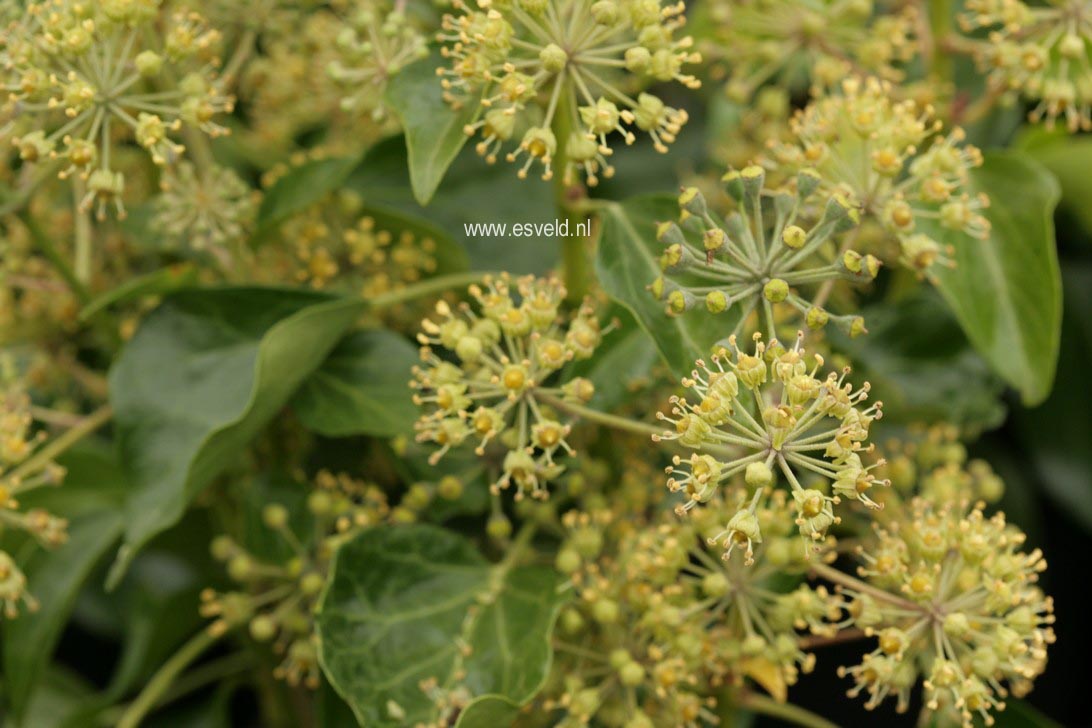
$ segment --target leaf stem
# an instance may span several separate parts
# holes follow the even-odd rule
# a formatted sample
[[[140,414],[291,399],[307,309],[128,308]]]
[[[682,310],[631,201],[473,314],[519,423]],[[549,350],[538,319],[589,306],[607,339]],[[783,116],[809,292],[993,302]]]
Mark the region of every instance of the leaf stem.
[[[651,436],[663,434],[662,428],[635,420],[598,411],[548,394],[536,393],[536,398],[554,408],[562,410],[586,420],[615,429],[636,434]]]
[[[213,635],[208,629],[202,629],[161,666],[134,701],[127,707],[117,724],[118,728],[136,728],[145,717],[155,706],[160,697],[170,688],[180,673],[184,670],[218,639],[220,635]]]
[[[86,184],[77,177],[73,182],[75,243],[74,270],[75,279],[85,286],[90,283],[92,275],[92,252],[93,245],[90,212],[83,204],[83,199],[86,194]]]
[[[872,586],[863,581],[836,569],[826,564],[816,563],[811,565],[812,572],[832,582],[867,594],[890,604],[894,604],[911,610],[920,611],[920,606],[895,595]]]
[[[462,287],[481,280],[490,273],[479,271],[469,271],[439,276],[393,291],[376,296],[367,301],[373,309],[380,309],[442,292],[454,288]]]
[[[258,32],[253,28],[248,28],[243,32],[238,41],[232,56],[224,67],[220,77],[225,90],[230,89],[236,82],[238,73],[249,58],[255,48]]]
[[[589,421],[617,430],[651,437],[663,435],[664,428],[623,417],[606,413],[559,398],[545,393],[537,392],[535,396],[538,400],[555,408]],[[701,450],[709,454],[716,454],[733,457],[739,454],[727,448],[716,445],[703,445]],[[664,440],[665,444],[672,445],[676,442],[672,440]]]
[[[569,302],[579,302],[587,294],[591,283],[590,258],[588,251],[588,238],[576,232],[585,221],[578,209],[579,202],[587,197],[585,188],[579,184],[571,185],[566,183],[567,145],[572,132],[571,121],[573,115],[568,94],[562,94],[551,126],[557,143],[557,150],[553,160],[555,204],[560,218],[567,223],[568,234],[561,238],[562,274]]]
[[[219,683],[227,678],[251,668],[254,662],[253,658],[247,652],[237,652],[201,666],[180,677],[155,703],[155,709],[168,704],[200,689],[211,683]],[[124,713],[128,706],[123,704],[110,709],[102,715],[102,721],[115,724],[118,717]]]
[[[748,691],[738,695],[738,703],[741,707],[751,711],[786,721],[805,728],[838,728],[837,725],[801,707],[787,703],[781,703],[768,696]]]

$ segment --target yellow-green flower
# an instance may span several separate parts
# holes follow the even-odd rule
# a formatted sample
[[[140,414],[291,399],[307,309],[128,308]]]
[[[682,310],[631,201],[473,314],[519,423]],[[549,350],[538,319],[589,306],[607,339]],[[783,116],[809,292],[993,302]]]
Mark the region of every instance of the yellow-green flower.
[[[659,97],[641,90],[649,84],[674,81],[695,89],[700,83],[683,68],[701,60],[690,37],[674,38],[684,23],[684,2],[661,6],[660,0],[477,0],[475,4],[454,0],[455,14],[445,15],[440,39],[445,43],[443,53],[452,65],[439,71],[447,100],[456,108],[468,103],[481,105],[481,118],[466,127],[467,134],[481,134],[477,151],[492,163],[504,147],[517,146],[505,156],[510,161],[524,160],[518,174],[525,177],[532,165],[541,165],[543,179],[551,179],[559,150],[565,159],[564,180],[571,183],[580,175],[591,185],[613,174],[611,136],[617,132],[627,144],[634,142],[634,130],[649,135],[657,151],[665,152],[687,120],[687,112],[667,106]],[[564,138],[556,138],[557,129],[567,129]]]

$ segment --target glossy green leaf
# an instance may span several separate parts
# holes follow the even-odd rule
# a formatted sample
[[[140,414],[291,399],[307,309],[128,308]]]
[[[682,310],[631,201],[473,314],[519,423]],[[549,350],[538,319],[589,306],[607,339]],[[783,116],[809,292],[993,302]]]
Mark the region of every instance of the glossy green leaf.
[[[408,383],[412,376],[411,369],[418,361],[417,350],[406,338],[387,330],[377,329],[355,332],[340,342],[325,361],[302,385],[291,403],[304,426],[328,437],[345,437],[359,434],[388,437],[412,434],[414,422],[418,415]]]
[[[460,713],[454,728],[493,728],[511,725],[519,711],[519,705],[502,697],[492,695],[488,695],[473,699]]]
[[[347,183],[364,198],[365,209],[383,208],[403,211],[416,217],[426,217],[448,233],[468,253],[471,269],[478,270],[507,271],[514,274],[541,273],[556,265],[561,247],[556,237],[546,235],[517,237],[477,234],[469,226],[479,223],[496,223],[510,226],[516,223],[545,224],[554,221],[557,214],[551,185],[537,178],[519,181],[511,163],[488,165],[470,148],[464,148],[448,171],[445,184],[438,190],[425,209],[415,202],[406,169],[406,151],[404,138],[395,137],[379,143],[371,149]],[[512,194],[518,181],[518,194]]]
[[[993,203],[987,213],[993,228],[989,240],[979,241],[938,229],[932,231],[940,240],[955,238],[955,268],[936,267],[937,288],[946,299],[969,338],[998,374],[1019,391],[1025,403],[1032,406],[1044,400],[1050,393],[1057,361],[1061,321],[1061,283],[1054,236],[1053,212],[1059,198],[1058,184],[1048,171],[1018,152],[988,153],[982,167],[974,171],[972,187],[989,195]]]
[[[1057,178],[1061,192],[1061,207],[1073,215],[1087,233],[1092,233],[1092,178],[1088,172],[1092,165],[1092,139],[1085,136],[1074,136],[1062,130],[1049,131],[1041,127],[1031,127],[1023,133],[1017,143],[1017,147],[1046,168]]]
[[[94,688],[77,675],[51,666],[37,685],[34,691],[22,722],[13,724],[22,728],[70,728],[72,716],[79,713],[82,708],[95,700]],[[78,727],[84,728],[86,723]]]
[[[455,688],[455,672],[464,674],[458,684],[474,698],[492,695],[520,705],[540,690],[551,661],[549,637],[563,598],[558,593],[559,577],[547,568],[491,565],[463,537],[434,526],[417,525],[401,527],[378,527],[364,532],[338,549],[316,619],[320,642],[320,662],[328,679],[365,726],[394,726],[432,722],[438,718],[434,704],[420,688],[420,681],[434,677],[441,688]],[[469,647],[464,654],[458,645]]]
[[[599,281],[607,293],[631,312],[641,327],[651,336],[663,358],[677,376],[686,376],[693,368],[695,359],[707,355],[714,344],[731,333],[735,323],[732,311],[715,316],[701,308],[673,318],[666,314],[663,304],[654,298],[647,288],[661,273],[658,262],[663,246],[656,240],[655,227],[657,222],[674,219],[678,216],[678,205],[672,196],[658,195],[631,199],[623,203],[610,205],[604,212],[596,264]]]
[[[36,683],[47,663],[69,617],[80,588],[96,563],[120,537],[123,525],[123,516],[119,510],[93,511],[70,521],[67,542],[51,551],[36,550],[24,566],[28,590],[41,605],[37,611],[23,614],[15,620],[5,621],[3,647],[5,690],[15,715],[24,713]]]
[[[1061,724],[1049,717],[1024,700],[1010,699],[1006,701],[1006,708],[1002,711],[994,711],[995,721],[994,728],[1063,728]]]
[[[431,56],[403,68],[388,84],[386,100],[400,121],[405,134],[410,176],[414,196],[421,205],[428,204],[451,164],[468,139],[463,127],[473,122],[482,107],[471,99],[458,112],[444,101],[442,89],[436,71],[445,62],[436,51]]]
[[[115,584],[134,554],[151,537],[177,522],[193,497],[239,455],[239,451],[264,427],[309,375],[315,371],[367,305],[362,300],[333,298],[303,291],[254,288],[190,290],[172,296],[146,319],[110,372],[110,388],[120,452],[132,486],[126,505],[126,539],[109,580]]]
[[[977,432],[1000,425],[1006,412],[1002,399],[1004,386],[981,357],[971,346],[939,296],[929,291],[891,305],[875,305],[861,311],[869,327],[869,335],[852,338],[833,326],[827,332],[833,345],[853,362],[855,381],[870,381],[875,397],[884,403],[884,425],[946,421]]]
[[[1088,447],[1092,440],[1092,391],[1087,384],[1089,368],[1092,364],[1092,321],[1088,314],[1092,309],[1092,264],[1071,262],[1065,269],[1065,317],[1057,386],[1045,403],[1035,409],[1014,411],[1013,424],[1027,448],[1026,456],[1022,460],[1031,464],[1043,491],[1048,495],[1068,514],[1092,533],[1092,450]]]
[[[258,212],[256,237],[260,237],[288,218],[306,208],[342,186],[360,160],[356,157],[312,160],[292,168],[275,182],[271,188],[265,192]]]
[[[92,300],[79,313],[79,319],[84,322],[109,307],[146,296],[163,295],[192,285],[197,280],[197,269],[188,264],[179,264],[162,268],[146,274],[129,279],[124,283]]]

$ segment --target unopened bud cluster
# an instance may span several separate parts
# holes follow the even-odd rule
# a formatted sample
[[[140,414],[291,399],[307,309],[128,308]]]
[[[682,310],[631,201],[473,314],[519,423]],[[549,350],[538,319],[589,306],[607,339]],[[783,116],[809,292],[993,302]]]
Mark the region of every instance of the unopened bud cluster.
[[[255,194],[232,170],[215,165],[200,174],[190,162],[181,162],[165,170],[161,180],[161,194],[154,199],[153,228],[180,247],[188,247],[194,250],[224,251],[243,240],[253,226],[257,205]]]
[[[814,666],[815,657],[806,651],[806,634],[832,635],[840,601],[824,588],[774,581],[775,574],[799,574],[807,563],[792,543],[791,508],[783,491],[757,514],[770,535],[770,548],[753,567],[744,567],[741,557],[725,562],[709,552],[722,523],[735,507],[720,499],[688,521],[679,521],[662,511],[650,519],[603,510],[569,512],[561,519],[567,533],[557,557],[557,569],[570,576],[578,598],[561,615],[557,632],[555,677],[546,689],[543,709],[556,712],[556,725],[659,726],[702,726],[715,721],[717,697],[727,685],[752,680],[783,701],[788,687]]]
[[[667,106],[661,98],[641,90],[651,83],[677,82],[694,89],[700,83],[683,68],[701,60],[690,37],[674,38],[684,23],[684,2],[661,5],[660,0],[476,0],[455,0],[453,6],[458,13],[444,16],[442,39],[444,56],[452,61],[450,67],[439,69],[447,100],[457,108],[467,103],[482,105],[480,119],[466,126],[466,133],[482,137],[476,150],[491,163],[513,139],[519,145],[505,156],[511,163],[524,159],[518,174],[523,178],[534,164],[540,165],[544,180],[553,177],[555,157],[561,154],[566,166],[560,171],[568,183],[582,176],[590,186],[613,174],[611,137],[616,133],[629,145],[635,139],[634,129],[649,136],[658,152],[665,152],[687,120],[687,112]],[[568,129],[566,138],[557,138],[557,129]]]
[[[773,142],[770,147],[770,165],[784,173],[807,168],[816,169],[826,187],[841,191],[863,210],[867,220],[877,225],[899,244],[901,263],[925,275],[933,263],[950,261],[951,249],[941,240],[943,230],[959,232],[978,238],[987,238],[991,226],[981,212],[990,204],[987,196],[970,192],[970,171],[983,163],[979,149],[963,143],[965,134],[959,127],[942,136],[940,121],[933,118],[933,109],[910,100],[895,100],[889,83],[873,78],[850,77],[842,82],[839,92],[819,97],[796,115],[790,124],[796,141],[789,143]]]
[[[866,708],[874,708],[890,695],[901,712],[909,707],[911,691],[918,681],[923,679],[927,709],[953,717],[968,728],[980,719],[987,725],[993,725],[992,713],[1003,709],[1007,695],[1024,696],[1046,665],[1046,646],[1054,642],[1052,601],[1037,584],[1039,574],[1047,567],[1040,551],[1023,552],[1024,534],[1006,522],[1003,514],[985,517],[980,506],[936,505],[921,498],[902,511],[902,517],[883,528],[877,528],[875,540],[859,550],[861,586],[839,588],[847,600],[848,624],[878,638],[878,646],[857,665],[839,671],[855,682],[849,696],[867,695]]]
[[[1085,0],[1049,0],[1044,3],[1027,4],[1021,0],[967,0],[959,22],[966,33],[986,28],[988,36],[972,40],[972,53],[980,69],[987,73],[990,85],[995,91],[1012,99],[1020,98],[1034,104],[1028,116],[1032,122],[1044,122],[1050,129],[1060,120],[1070,132],[1092,130],[1092,66],[1089,61],[1092,50],[1092,23],[1088,20],[1092,6]]]
[[[175,139],[184,125],[213,136],[227,133],[214,117],[233,108],[233,100],[218,90],[215,72],[220,34],[206,27],[201,16],[191,11],[162,12],[159,0],[122,0],[98,3],[48,0],[29,4],[22,17],[3,31],[9,36],[6,60],[0,70],[14,113],[12,141],[24,163],[56,161],[61,179],[76,174],[87,191],[80,204],[85,210],[95,205],[101,218],[109,202],[123,215],[124,177],[111,160],[118,137],[133,139],[159,166],[175,163],[185,148]]]
[[[320,290],[352,290],[368,298],[403,288],[435,273],[438,268],[436,240],[428,236],[418,236],[410,229],[395,231],[387,229],[370,216],[360,216],[360,199],[350,194],[334,194],[316,203],[285,223],[283,231],[288,247],[270,246],[267,263],[277,281],[286,279]]]
[[[273,650],[282,658],[273,675],[291,684],[317,688],[320,683],[313,615],[321,591],[325,584],[331,558],[338,545],[363,529],[387,521],[391,512],[382,489],[345,476],[320,471],[306,500],[306,516],[302,519],[296,518],[286,506],[276,503],[267,504],[260,510],[261,530],[274,536],[278,548],[258,554],[227,536],[217,536],[209,546],[213,557],[224,564],[229,577],[239,585],[237,590],[223,593],[208,589],[201,594],[201,615],[213,620],[207,629],[215,636],[245,625],[256,642],[271,643]]]
[[[738,335],[753,314],[759,315],[767,332],[774,332],[774,307],[790,310],[798,321],[815,330],[833,321],[854,336],[866,331],[861,316],[833,315],[810,300],[807,294],[826,282],[844,281],[867,282],[875,278],[881,265],[877,258],[848,249],[836,254],[829,244],[858,223],[858,211],[841,195],[818,192],[822,180],[810,169],[798,174],[794,191],[775,191],[765,188],[765,171],[759,166],[749,166],[740,171],[731,170],[722,178],[727,192],[735,204],[726,218],[714,217],[702,193],[695,187],[685,188],[679,198],[680,221],[659,224],[657,239],[666,246],[659,263],[664,274],[648,287],[658,299],[664,301],[668,314],[677,315],[701,307],[714,314],[726,313],[736,319],[732,333]]]
[[[387,0],[358,0],[348,12],[334,45],[338,57],[327,66],[328,75],[346,92],[340,104],[347,111],[368,111],[376,121],[383,120],[388,112],[382,100],[388,83],[405,66],[427,56],[427,41],[425,36],[401,7],[393,9]]]
[[[726,559],[736,547],[744,552],[746,562],[753,562],[755,546],[764,540],[756,514],[768,492],[781,477],[788,483],[806,553],[825,538],[829,528],[839,521],[832,508],[846,498],[873,508],[879,507],[870,494],[873,488],[888,485],[871,472],[884,461],[865,467],[860,456],[873,448],[865,445],[872,422],[881,416],[881,403],[863,406],[870,390],[867,383],[856,389],[846,381],[850,369],[817,377],[824,362],[817,354],[809,371],[799,339],[788,351],[775,340],[766,345],[756,333],[753,354],[740,350],[732,338],[729,349],[722,349],[711,357],[711,365],[700,359],[694,372],[681,383],[695,394],[693,398],[672,397],[671,417],[659,412],[658,417],[674,426],[655,440],[672,440],[697,451],[688,458],[676,456],[668,469],[668,489],[685,494],[686,500],[675,508],[680,515],[710,501],[720,488],[741,478],[753,494],[728,522],[719,540],[724,543]]]
[[[883,502],[898,505],[895,501],[911,499],[915,496],[921,496],[935,503],[953,503],[967,498],[992,504],[998,502],[1004,493],[1004,483],[987,462],[981,459],[969,459],[966,447],[958,439],[958,429],[953,426],[940,424],[928,427],[911,427],[903,438],[884,443],[882,447],[887,462],[877,469],[877,475],[890,479],[892,488],[883,493]]]
[[[810,81],[813,94],[835,84],[852,71],[870,73],[887,80],[898,81],[905,75],[900,68],[915,57],[917,49],[915,34],[918,17],[915,6],[907,4],[892,9],[888,3],[875,3],[870,0],[852,0],[841,2],[799,2],[795,0],[739,0],[715,5],[716,32],[707,54],[728,66],[730,75],[725,89],[730,99],[745,101],[762,85],[774,80],[787,87],[799,86],[801,81]]]
[[[488,446],[495,442],[504,453],[494,491],[515,487],[517,499],[527,494],[544,499],[548,495],[546,485],[566,470],[554,457],[574,452],[567,439],[572,425],[559,421],[558,405],[565,400],[585,404],[594,394],[594,385],[583,377],[558,382],[557,372],[569,362],[591,358],[603,335],[592,308],[585,303],[571,318],[560,310],[566,291],[557,279],[526,277],[515,280],[504,274],[469,288],[478,310],[465,303],[455,308],[442,301],[436,305],[437,320],[425,319],[419,337],[422,365],[414,369],[415,402],[427,408],[417,424],[418,440],[441,446],[430,459],[435,462],[451,449],[473,442],[476,454],[486,456]]]

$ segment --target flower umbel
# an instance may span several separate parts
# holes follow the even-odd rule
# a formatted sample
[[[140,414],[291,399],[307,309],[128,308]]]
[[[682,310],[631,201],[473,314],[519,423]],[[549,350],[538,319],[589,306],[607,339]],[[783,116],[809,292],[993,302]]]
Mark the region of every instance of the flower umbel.
[[[260,557],[227,536],[217,536],[210,545],[212,556],[224,564],[230,578],[239,584],[239,590],[223,593],[208,589],[201,594],[201,616],[214,619],[207,628],[215,636],[245,624],[256,642],[270,642],[282,661],[274,671],[274,676],[293,685],[303,684],[313,689],[319,686],[318,643],[313,617],[321,590],[326,582],[330,561],[338,545],[363,529],[385,521],[390,513],[385,494],[380,489],[345,476],[322,471],[315,477],[314,488],[307,497],[308,527],[303,529],[284,505],[272,503],[261,509],[262,528],[277,539],[283,558]]]
[[[935,505],[920,498],[904,511],[904,516],[886,528],[877,528],[875,544],[860,549],[861,567],[857,570],[866,583],[839,587],[850,598],[848,622],[879,638],[877,648],[858,665],[839,671],[856,682],[849,695],[868,694],[867,708],[874,708],[890,695],[897,699],[897,710],[907,710],[912,686],[923,676],[927,708],[953,714],[969,728],[977,717],[992,726],[991,711],[1002,710],[1009,691],[1019,697],[1030,692],[1034,680],[1046,667],[1046,646],[1054,642],[1052,600],[1035,584],[1046,565],[1040,551],[1023,552],[1024,534],[1006,522],[1002,513],[986,518],[980,506]]]
[[[798,174],[795,193],[766,190],[764,169],[750,165],[741,171],[731,170],[722,179],[736,207],[723,221],[713,217],[701,192],[696,188],[685,189],[679,197],[682,227],[670,222],[659,225],[657,239],[667,246],[659,262],[665,274],[650,286],[655,296],[666,302],[667,313],[677,315],[702,305],[711,313],[729,312],[738,316],[732,334],[738,334],[752,313],[758,311],[766,332],[773,336],[775,305],[793,309],[798,319],[814,330],[833,320],[854,336],[865,331],[860,316],[833,316],[810,300],[803,291],[834,280],[872,281],[881,266],[876,258],[847,249],[832,261],[827,242],[856,225],[858,214],[841,195],[817,194],[821,179],[810,170]],[[809,221],[809,206],[822,209],[820,218]],[[693,232],[700,244],[687,239],[684,228]]]
[[[161,181],[162,194],[155,200],[154,228],[169,236],[180,245],[187,245],[196,250],[224,250],[242,239],[251,226],[256,208],[256,199],[250,188],[231,170],[216,165],[201,174],[189,162],[182,162],[166,170]]]
[[[988,38],[972,41],[972,52],[980,69],[987,73],[991,87],[999,94],[1022,97],[1036,103],[1028,116],[1033,123],[1042,121],[1051,129],[1058,120],[1063,120],[1069,132],[1092,130],[1092,3],[1085,0],[1049,0],[1031,7],[1020,0],[967,0],[960,20],[963,29],[968,32],[981,28],[989,29]]]
[[[439,321],[424,320],[419,338],[423,367],[415,368],[415,402],[431,409],[417,421],[418,440],[442,446],[430,459],[436,463],[449,449],[476,440],[475,453],[485,455],[487,445],[497,441],[506,452],[493,492],[515,486],[517,500],[528,493],[534,497],[547,498],[547,482],[561,475],[565,467],[553,459],[560,453],[573,454],[567,439],[572,425],[560,423],[553,404],[566,400],[587,403],[595,390],[589,379],[577,378],[550,387],[546,384],[567,362],[591,357],[603,333],[590,305],[584,305],[568,321],[559,310],[566,291],[557,280],[526,277],[514,281],[505,274],[469,288],[479,307],[476,313],[467,303],[454,310],[443,300],[435,306]],[[439,346],[453,354],[457,363],[440,358],[433,347]]]
[[[914,39],[917,12],[913,5],[904,4],[901,9],[888,9],[889,3],[855,2],[832,2],[828,0],[737,0],[718,4],[713,9],[718,31],[708,53],[716,60],[723,60],[731,70],[726,91],[731,99],[746,100],[763,84],[774,79],[790,88],[810,80],[813,93],[840,80],[850,71],[870,73],[891,81],[899,81],[904,75],[899,67],[913,58],[916,50]]]
[[[788,482],[797,513],[796,522],[806,545],[823,540],[829,527],[838,521],[831,508],[843,499],[857,500],[869,507],[878,507],[868,493],[873,487],[887,485],[870,472],[884,462],[864,467],[859,453],[872,450],[866,444],[871,423],[881,416],[881,402],[864,408],[870,387],[867,383],[856,389],[847,382],[848,366],[840,375],[832,372],[823,380],[816,376],[824,361],[817,354],[809,372],[800,339],[787,351],[774,340],[766,347],[757,333],[753,355],[741,351],[732,336],[729,349],[722,349],[711,357],[711,366],[699,359],[693,373],[681,383],[697,395],[692,402],[684,397],[672,397],[672,417],[658,412],[658,417],[673,424],[674,428],[653,439],[672,440],[699,451],[685,459],[676,455],[667,469],[669,490],[685,493],[686,501],[675,508],[680,515],[709,500],[720,487],[740,475],[754,492],[752,499],[733,516],[722,536],[728,556],[735,547],[743,548],[751,562],[755,544],[762,542],[756,515],[766,489],[774,485],[779,471]],[[805,483],[806,473],[833,482],[833,496]],[[726,457],[723,452],[739,452],[737,457]]]
[[[948,261],[951,249],[926,228],[927,223],[982,239],[988,236],[990,225],[981,212],[990,204],[986,195],[968,192],[969,172],[983,162],[978,148],[963,144],[964,132],[958,128],[940,136],[941,122],[932,118],[932,107],[921,107],[913,100],[895,101],[889,84],[877,79],[852,77],[842,82],[840,91],[816,99],[792,120],[792,129],[797,138],[794,143],[772,142],[770,166],[786,174],[813,167],[828,188],[842,191],[864,210],[865,216],[899,244],[901,263],[925,275],[932,263]]]
[[[218,113],[231,111],[234,101],[218,90],[215,75],[220,34],[205,27],[200,14],[178,11],[160,23],[160,0],[128,0],[106,3],[87,3],[70,0],[47,0],[28,5],[23,19],[6,30],[15,38],[5,73],[5,87],[16,103],[16,127],[23,118],[33,121],[33,130],[11,139],[25,162],[61,159],[60,178],[75,174],[86,183],[87,193],[80,205],[86,209],[96,203],[101,218],[109,201],[124,215],[121,199],[125,178],[112,166],[111,155],[118,131],[135,140],[160,166],[176,160],[185,148],[173,138],[185,125],[215,137],[228,131],[213,120]]]
[[[500,0],[477,0],[476,4],[453,0],[459,15],[446,15],[443,22],[444,57],[451,59],[451,67],[438,69],[448,102],[457,107],[467,103],[481,103],[483,118],[467,126],[465,132],[482,136],[476,150],[491,163],[506,144],[521,134],[517,149],[507,154],[508,162],[525,158],[518,174],[523,178],[534,164],[541,164],[543,179],[551,179],[555,157],[561,149],[565,160],[564,181],[573,183],[579,174],[591,185],[613,174],[609,136],[618,131],[627,144],[634,142],[633,127],[650,136],[657,151],[665,152],[687,120],[687,112],[667,106],[659,97],[639,90],[649,83],[676,81],[694,89],[700,83],[682,67],[700,61],[690,37],[674,38],[675,31],[683,26],[684,2],[660,6],[660,0]],[[557,139],[555,129],[568,128],[568,138]]]
[[[3,368],[3,391],[0,395],[0,532],[10,529],[24,531],[47,549],[61,544],[67,539],[67,521],[40,508],[20,509],[19,497],[41,487],[61,485],[66,471],[50,459],[34,456],[46,438],[45,433],[36,429],[30,398],[22,384],[16,379],[11,362],[6,359],[0,363]],[[26,591],[26,577],[7,552],[0,550],[0,603],[3,607],[3,616],[10,619],[18,616],[21,605],[32,611],[38,608],[38,601]]]
[[[382,101],[387,82],[405,66],[428,55],[426,37],[412,22],[402,8],[393,8],[384,0],[357,0],[349,12],[344,25],[336,40],[337,59],[329,63],[328,70],[331,78],[346,91],[341,106],[346,110],[368,110],[377,121],[386,117],[387,111]]]

